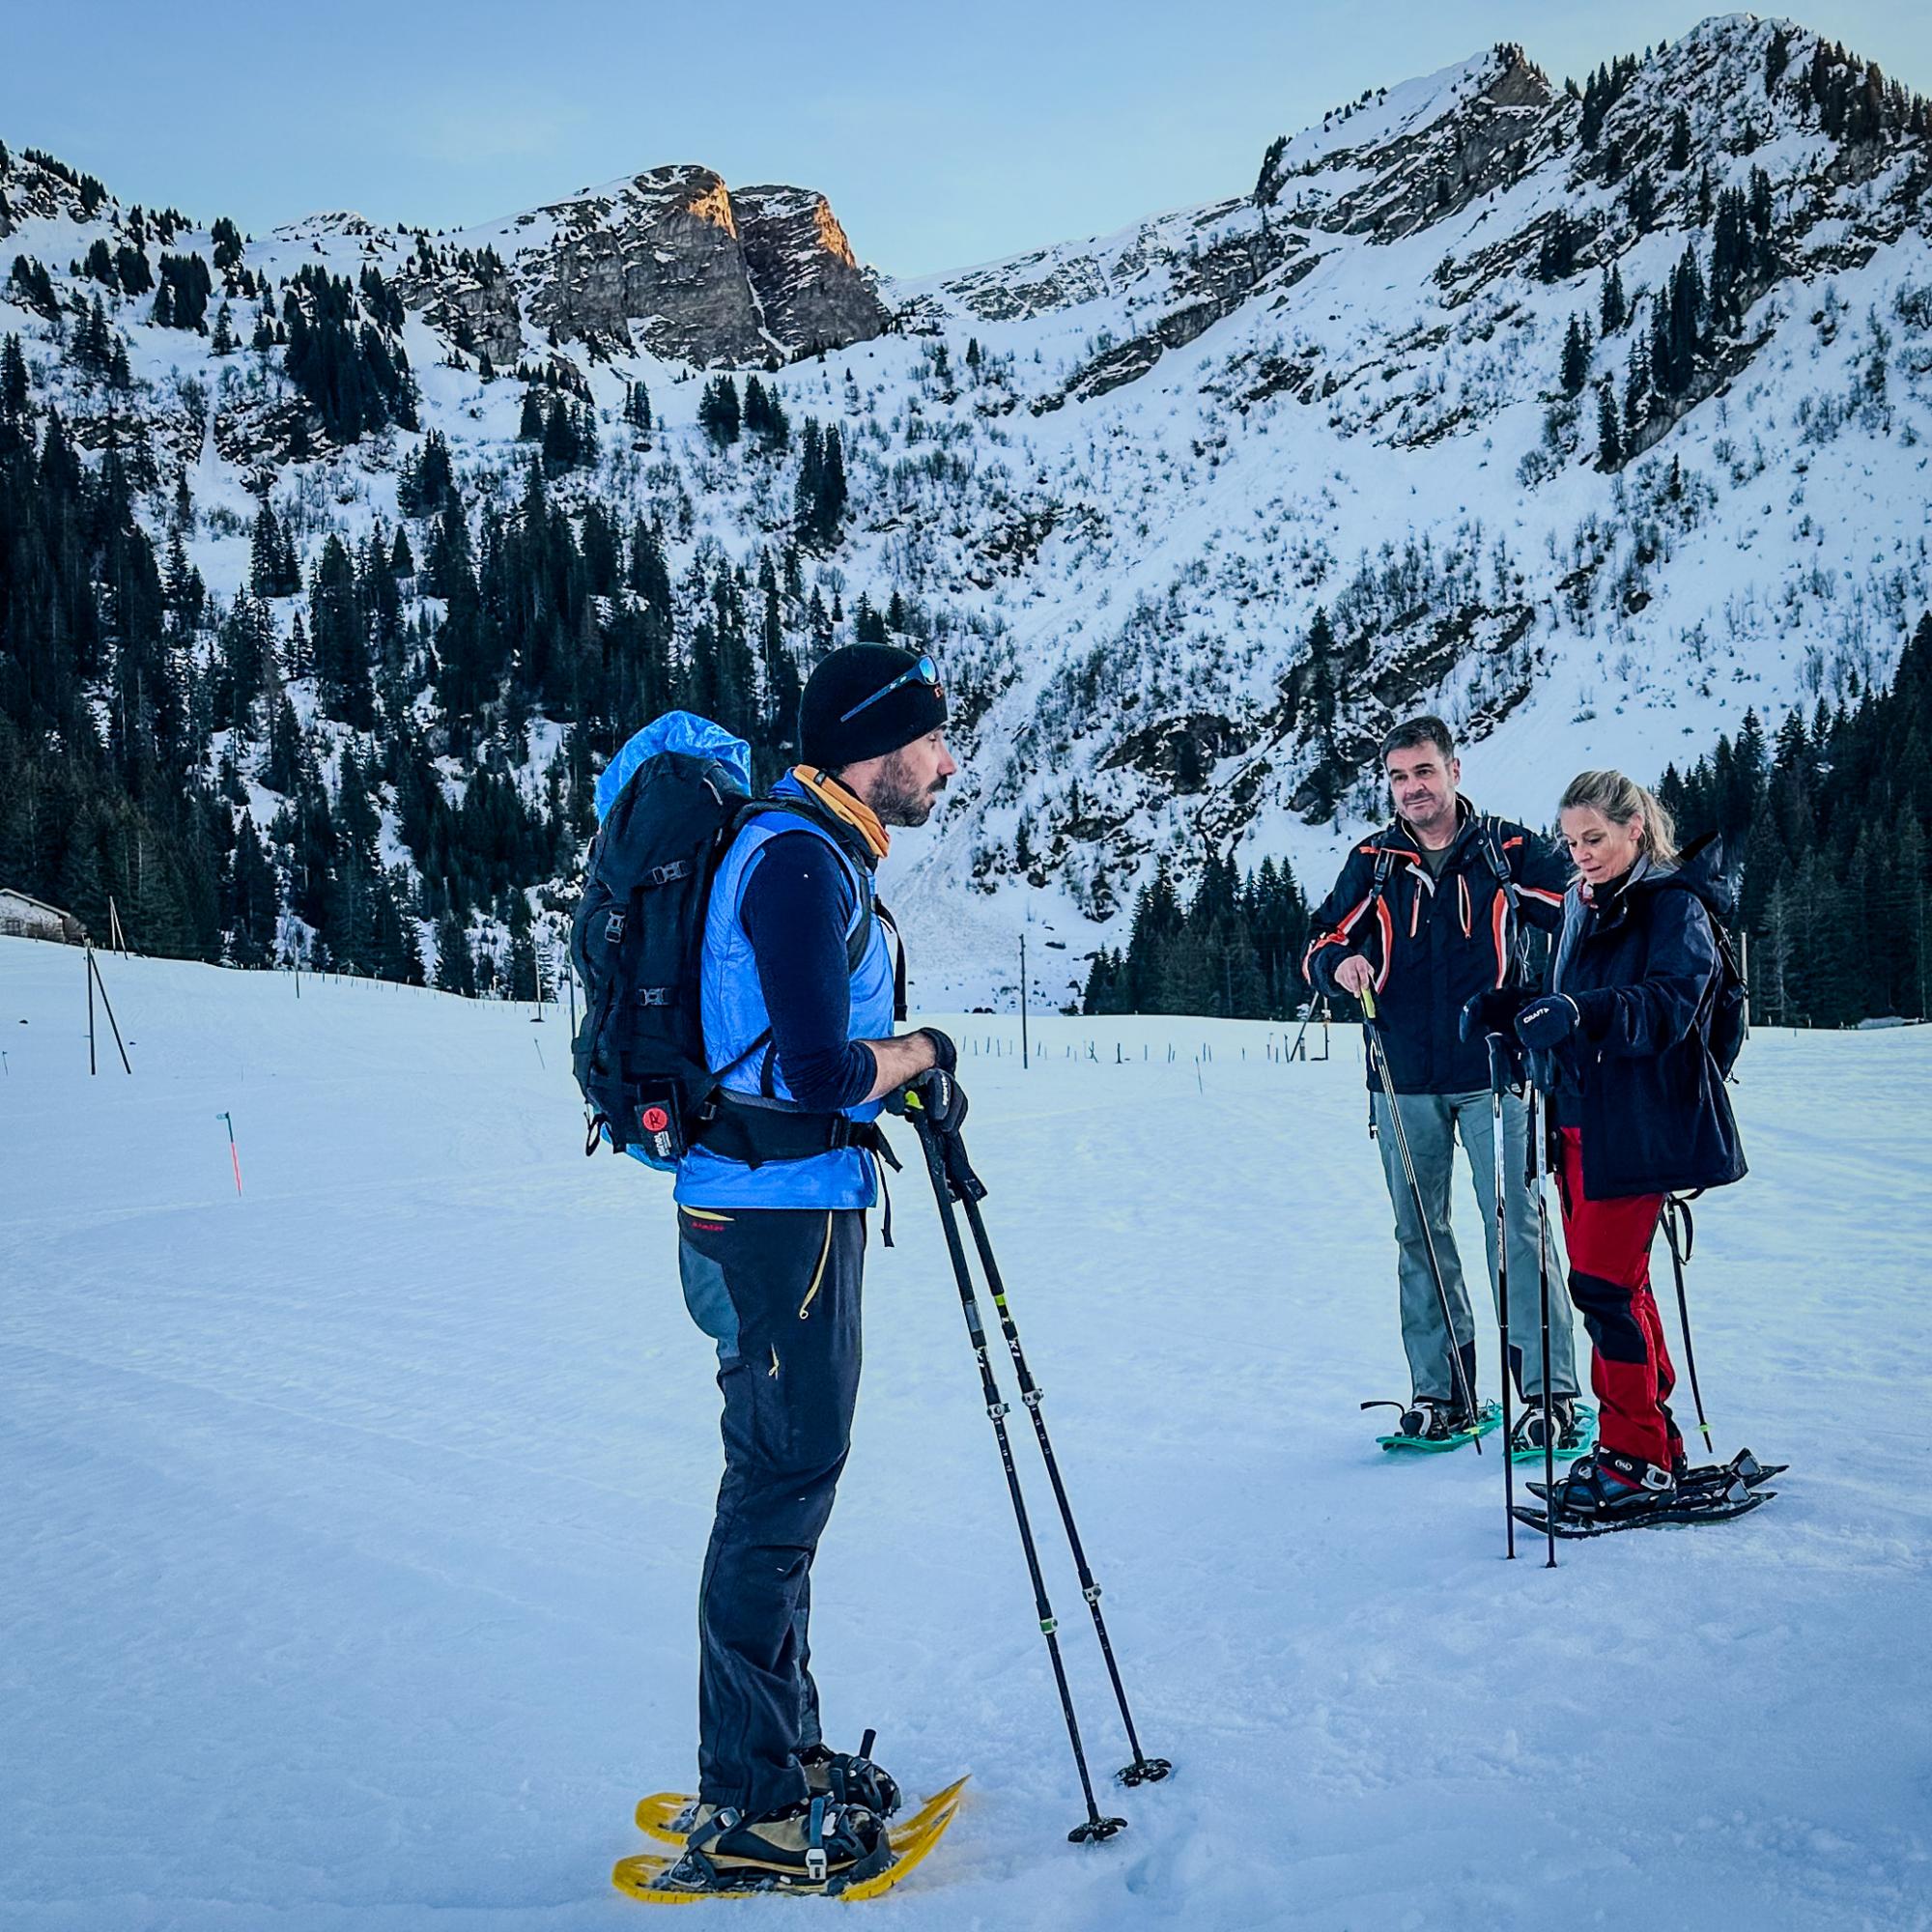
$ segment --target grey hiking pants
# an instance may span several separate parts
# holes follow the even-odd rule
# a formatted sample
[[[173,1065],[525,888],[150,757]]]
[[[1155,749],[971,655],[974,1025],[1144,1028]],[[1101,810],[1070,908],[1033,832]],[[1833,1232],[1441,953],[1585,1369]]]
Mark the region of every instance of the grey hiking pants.
[[[1482,1220],[1492,1291],[1498,1297],[1492,1095],[1487,1089],[1461,1094],[1399,1094],[1401,1119],[1455,1325],[1472,1393],[1477,1390],[1473,1320],[1450,1220],[1455,1140],[1461,1137]],[[1373,1093],[1377,1136],[1394,1211],[1398,1244],[1401,1326],[1414,1394],[1453,1402],[1459,1393],[1423,1226],[1404,1170],[1384,1094]],[[1526,1184],[1527,1109],[1523,1099],[1506,1094],[1503,1103],[1504,1172],[1509,1248],[1511,1362],[1519,1394],[1537,1397],[1543,1392],[1536,1213],[1532,1192]],[[1554,1395],[1577,1391],[1570,1301],[1552,1241],[1548,1257],[1550,1291],[1550,1382]]]

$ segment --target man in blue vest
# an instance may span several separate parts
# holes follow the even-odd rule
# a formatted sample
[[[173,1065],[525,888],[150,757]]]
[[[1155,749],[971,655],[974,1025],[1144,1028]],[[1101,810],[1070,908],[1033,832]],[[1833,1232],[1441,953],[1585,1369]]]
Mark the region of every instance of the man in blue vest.
[[[800,708],[800,762],[772,790],[783,805],[752,817],[719,865],[702,946],[702,1023],[710,1065],[723,1069],[718,1107],[675,1179],[681,1280],[690,1313],[718,1348],[725,1466],[700,1588],[700,1804],[681,1873],[697,1890],[775,1872],[801,1879],[835,1877],[873,1859],[897,1789],[867,1760],[825,1746],[809,1661],[810,1571],[848,1449],[861,1361],[861,1286],[867,1209],[876,1204],[881,1105],[912,1087],[942,1130],[964,1118],[952,1040],[930,1028],[892,1037],[903,979],[895,936],[872,887],[893,826],[920,826],[956,767],[945,745],[946,698],[932,659],[868,643],[832,652],[809,677]]]

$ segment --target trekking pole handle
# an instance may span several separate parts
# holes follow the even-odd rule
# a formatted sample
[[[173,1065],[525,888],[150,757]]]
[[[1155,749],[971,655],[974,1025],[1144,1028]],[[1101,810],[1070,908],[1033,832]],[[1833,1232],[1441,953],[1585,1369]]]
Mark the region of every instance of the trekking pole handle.
[[[972,1167],[957,1130],[940,1133],[914,1094],[906,1094],[905,1117],[912,1124],[930,1161],[936,1156],[936,1168],[953,1201],[978,1203],[987,1197],[987,1189]]]

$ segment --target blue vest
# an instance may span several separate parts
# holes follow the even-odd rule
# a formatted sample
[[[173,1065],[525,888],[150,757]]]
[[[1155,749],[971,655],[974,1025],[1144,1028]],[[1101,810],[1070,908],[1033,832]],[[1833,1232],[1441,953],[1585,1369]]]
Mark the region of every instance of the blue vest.
[[[758,855],[772,838],[805,829],[834,848],[853,882],[857,904],[847,937],[872,903],[870,873],[853,862],[830,830],[798,813],[770,810],[746,823],[719,867],[712,888],[702,952],[701,1015],[707,1057],[712,1068],[731,1067],[720,1083],[728,1091],[792,1099],[769,1042],[747,1052],[771,1026],[753,952],[741,919],[743,893]],[[754,1168],[696,1147],[680,1161],[673,1192],[678,1203],[713,1208],[868,1208],[876,1203],[877,1184],[874,1158],[863,1149],[847,1148],[795,1161],[766,1162]],[[894,1024],[894,966],[885,927],[875,917],[864,955],[851,975],[849,1039],[890,1037]],[[843,1110],[855,1121],[871,1122],[882,1112],[881,1102],[868,1100]],[[774,785],[774,795],[807,795],[789,775]]]

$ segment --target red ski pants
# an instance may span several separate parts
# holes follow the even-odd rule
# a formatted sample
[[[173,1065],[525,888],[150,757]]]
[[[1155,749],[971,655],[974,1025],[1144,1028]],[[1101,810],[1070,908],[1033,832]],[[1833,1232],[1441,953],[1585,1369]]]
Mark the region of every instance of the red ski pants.
[[[1591,1381],[1600,1406],[1599,1435],[1604,1447],[1668,1468],[1682,1440],[1666,1405],[1675,1381],[1650,1283],[1649,1255],[1663,1203],[1661,1193],[1590,1202],[1584,1198],[1579,1131],[1563,1128],[1559,1179],[1572,1301],[1582,1316],[1593,1345]]]

